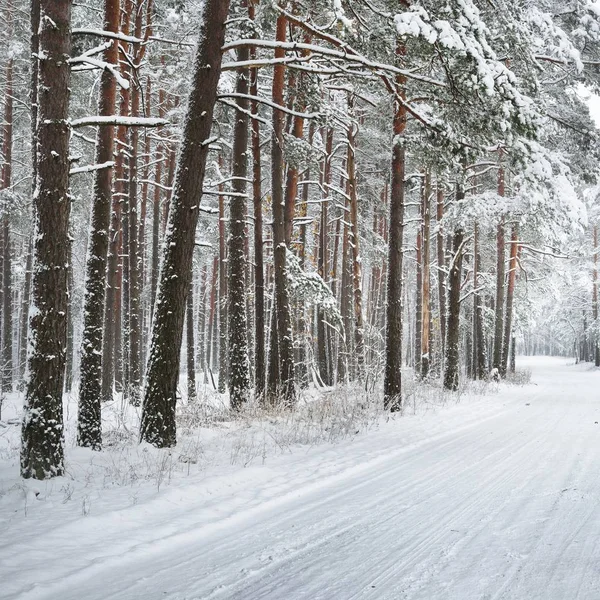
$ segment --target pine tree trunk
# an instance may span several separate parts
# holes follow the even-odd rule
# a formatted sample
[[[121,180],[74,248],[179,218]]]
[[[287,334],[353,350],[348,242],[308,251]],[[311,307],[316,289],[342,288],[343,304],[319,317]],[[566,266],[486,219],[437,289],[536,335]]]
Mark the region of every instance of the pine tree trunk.
[[[496,279],[495,321],[494,336],[493,368],[501,370],[502,364],[502,353],[504,326],[504,297],[505,275],[505,243],[504,224],[502,220],[497,227],[497,256]],[[498,178],[498,196],[504,196],[505,192],[505,186],[504,169],[500,167]]]
[[[329,262],[328,257],[329,247],[328,224],[329,185],[331,181],[331,165],[333,146],[333,129],[328,128],[326,133],[325,154],[321,178],[323,187],[325,188],[321,202],[319,238],[318,269],[319,274],[325,282],[329,283]],[[319,377],[324,385],[329,386],[333,384],[333,377],[328,350],[328,338],[326,326],[326,318],[323,309],[319,307],[317,311],[317,362]]]
[[[71,55],[71,36],[70,29],[71,1],[40,0],[39,52],[33,68],[38,68],[39,85],[37,97],[38,115],[36,131],[37,151],[35,208],[36,212],[36,230],[34,256],[33,294],[34,314],[31,319],[29,369],[23,420],[21,456],[21,477],[43,479],[64,474],[64,466],[62,395],[63,391],[66,341],[67,281],[70,199],[68,193],[69,171],[69,132],[68,120],[70,67],[65,57]]]
[[[186,341],[187,359],[186,363],[187,371],[187,384],[188,402],[193,402],[197,399],[195,376],[196,378],[195,352],[194,335],[194,293],[193,276],[190,282],[190,288],[188,293],[186,313]]]
[[[475,291],[473,303],[474,319],[473,336],[474,340],[473,347],[474,354],[473,367],[473,373],[475,378],[481,380],[485,379],[487,360],[485,348],[485,337],[483,327],[483,307],[481,294],[477,291],[480,285],[479,276],[481,261],[479,250],[479,227],[475,223],[474,230],[474,244],[473,248],[474,256],[474,262],[473,283]]]
[[[151,264],[150,309],[151,316],[150,321],[152,321],[155,305],[158,284],[159,270],[160,231],[162,180],[162,172],[163,164],[165,160],[166,150],[164,143],[159,143],[158,150],[159,159],[156,163],[154,175],[154,187],[152,211],[152,253]],[[166,97],[164,88],[159,88],[158,110],[159,118],[164,118]]]
[[[23,388],[27,359],[27,338],[29,323],[29,312],[31,292],[32,274],[33,248],[33,236],[27,243],[27,254],[25,272],[25,278],[22,298],[19,334],[19,389]]]
[[[285,242],[284,201],[282,175],[283,171],[284,115],[280,109],[273,109],[272,162],[273,253],[274,257],[275,305],[278,356],[279,360],[278,385],[268,391],[272,402],[279,400],[286,406],[291,407],[296,401],[292,322],[288,289],[286,259],[287,247]],[[279,63],[274,68],[272,95],[273,104],[284,106],[284,96],[283,91],[285,70],[284,65]],[[286,18],[280,14],[277,19],[276,30],[276,41],[286,42]],[[281,58],[286,54],[282,48],[275,48],[275,58]]]
[[[141,288],[141,258],[138,243],[139,238],[138,209],[138,152],[139,136],[137,127],[132,127],[130,131],[129,181],[128,192],[129,216],[128,254],[129,292],[129,326],[128,330],[129,338],[128,371],[129,401],[134,406],[139,406],[141,399],[141,345],[142,323]],[[133,85],[131,100],[131,117],[139,117],[140,91],[138,85]],[[136,25],[136,36],[141,35],[141,25]],[[141,62],[142,58],[138,56],[136,61],[137,65]],[[138,16],[142,13],[138,10]]]
[[[385,352],[384,404],[386,409],[393,411],[400,411],[402,403],[402,344],[403,304],[402,300],[403,286],[403,259],[402,255],[403,233],[403,223],[405,196],[404,184],[406,152],[404,135],[407,121],[407,114],[403,103],[394,98],[393,139],[391,174],[388,258]],[[401,100],[405,99],[405,76],[397,75],[395,79],[396,94]],[[398,39],[396,49],[397,61],[401,67],[406,50],[402,41]]]
[[[10,214],[11,204],[7,199],[2,205],[2,215],[3,245],[2,249],[3,259],[3,313],[2,336],[2,369],[1,386],[3,394],[12,391],[13,375],[13,362],[12,358],[13,346],[12,268],[10,225]],[[6,64],[5,98],[2,155],[3,160],[0,186],[0,190],[9,190],[12,183],[12,156],[13,134],[13,60],[11,56]],[[6,10],[9,38],[12,33],[12,4],[10,1]]]
[[[352,288],[354,304],[354,351],[357,367],[357,377],[359,381],[365,381],[365,354],[362,291],[362,277],[358,212],[358,198],[355,157],[356,131],[351,127],[348,131],[348,146],[347,161],[348,185],[350,200],[350,214],[352,241]]]
[[[227,303],[228,288],[227,269],[228,269],[227,260],[226,224],[225,207],[225,196],[221,193],[218,200],[219,206],[219,224],[218,228],[219,232],[219,342],[218,365],[219,370],[218,387],[219,394],[224,394],[228,385],[228,370],[229,362],[228,358]],[[223,161],[222,154],[219,154],[219,169],[222,173]],[[221,184],[218,192],[223,192],[224,188]]]
[[[84,319],[83,340],[81,352],[77,444],[99,451],[102,443],[101,424],[102,374],[102,355],[108,244],[108,233],[110,226],[110,214],[112,194],[112,168],[105,168],[94,171],[94,176],[91,223],[86,266],[86,278],[84,302]],[[99,116],[110,116],[114,114],[116,98],[116,79],[106,68],[101,75],[98,109]],[[110,126],[98,127],[95,156],[95,164],[102,164],[113,160],[114,127]],[[119,0],[105,0],[104,15],[104,30],[117,33],[119,27]],[[116,64],[118,57],[118,43],[115,39],[104,52],[103,59],[108,64]]]
[[[436,237],[437,261],[438,297],[440,332],[440,368],[443,369],[443,365],[445,354],[446,320],[447,315],[446,300],[446,285],[445,264],[444,231],[441,225],[444,213],[444,196],[443,189],[438,182],[436,208],[437,233]]]
[[[337,359],[337,383],[347,383],[350,379],[352,375],[351,363],[352,355],[352,344],[353,322],[351,316],[352,308],[352,279],[350,263],[350,226],[347,219],[343,218],[343,226],[341,260],[341,280],[339,288],[340,310],[344,332],[344,338],[339,340]],[[349,211],[349,203],[348,198],[345,198],[344,217]]]
[[[172,447],[176,442],[175,408],[181,344],[187,295],[189,291],[196,229],[205,170],[213,113],[221,67],[221,48],[223,44],[229,0],[207,0],[204,6],[192,83],[174,187],[170,203],[169,222],[153,327],[151,347],[147,371],[140,435],[141,439],[159,447]]]
[[[419,220],[417,225],[416,248],[416,275],[415,298],[415,326],[413,366],[417,377],[421,377],[422,343],[423,321],[423,301],[422,297],[423,285],[423,275],[422,271],[423,263],[423,228],[425,183],[423,174],[421,182],[421,198]]]
[[[263,224],[261,178],[260,126],[258,119],[252,119],[252,133],[251,137],[253,166],[253,203],[254,225],[254,320],[255,332],[254,336],[255,396],[261,399],[264,393],[266,382],[265,319],[265,285],[263,235]],[[258,69],[253,67],[250,71],[250,93],[253,97],[258,95]],[[254,21],[255,15],[255,0],[251,0],[248,7],[250,20]],[[257,101],[251,101],[251,114],[258,115],[258,105]],[[252,59],[256,58],[256,50],[253,46],[249,51]]]
[[[207,302],[208,280],[208,266],[205,264],[203,268],[200,283],[197,306],[198,316],[197,320],[198,324],[198,341],[197,346],[198,350],[197,359],[197,364],[202,373],[206,375],[207,339]]]
[[[65,369],[65,385],[64,389],[65,393],[71,393],[74,376],[74,336],[75,332],[74,313],[74,291],[73,258],[72,243],[71,241],[69,251],[68,287],[67,332],[66,362]]]
[[[512,229],[511,238],[509,266],[508,281],[506,300],[502,357],[500,372],[501,376],[505,377],[508,369],[509,349],[510,342],[512,335],[513,310],[514,294],[516,282],[518,247],[518,225],[514,224]]]
[[[431,219],[430,206],[430,197],[431,191],[430,174],[428,170],[425,175],[425,185],[423,199],[423,209],[422,260],[422,322],[421,345],[421,377],[425,379],[429,376],[430,362],[431,308],[430,277],[430,223]]]
[[[232,172],[233,178],[232,189],[235,195],[230,198],[230,226],[228,248],[229,283],[228,287],[229,373],[229,384],[230,404],[232,409],[238,410],[248,401],[250,388],[246,301],[246,223],[247,211],[246,192],[248,137],[249,132],[248,113],[248,99],[243,97],[237,99],[237,108],[235,119],[232,161]],[[248,96],[248,68],[242,67],[237,72],[236,93],[244,96]],[[238,50],[237,60],[242,63],[249,59],[249,47],[243,47]]]
[[[599,252],[598,243],[598,226],[594,224],[593,233],[593,291],[592,314],[596,329],[598,326],[598,250]],[[594,348],[594,362],[596,367],[600,367],[600,346],[597,331],[594,335],[594,340],[593,344]]]
[[[454,391],[458,390],[459,383],[460,357],[459,341],[460,337],[460,295],[462,279],[462,265],[464,253],[464,231],[461,227],[454,231],[452,247],[452,261],[449,266],[448,316],[446,342],[446,355],[444,377],[444,387],[449,390]],[[464,200],[464,190],[461,185],[457,183],[456,201]]]

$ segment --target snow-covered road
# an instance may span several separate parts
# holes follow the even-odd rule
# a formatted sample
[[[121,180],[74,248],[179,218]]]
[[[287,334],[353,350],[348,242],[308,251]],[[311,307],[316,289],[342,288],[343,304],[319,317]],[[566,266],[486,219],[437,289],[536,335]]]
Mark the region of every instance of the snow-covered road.
[[[216,494],[213,504],[205,499],[179,503],[173,495],[172,520],[146,521],[143,535],[139,515],[132,542],[112,551],[99,545],[111,543],[119,529],[126,539],[130,525],[121,511],[117,528],[108,515],[91,532],[85,522],[72,532],[50,531],[44,555],[44,541],[33,539],[15,548],[12,557],[2,556],[8,569],[0,569],[0,598],[4,582],[12,592],[6,598],[84,600],[191,600],[228,599],[251,600],[350,600],[354,599],[425,600],[600,600],[600,373],[587,367],[566,366],[565,359],[532,360],[534,386],[509,389],[474,407],[460,407],[421,418],[399,419],[352,442],[319,451],[280,458],[271,468],[260,467],[231,490],[231,498]],[[28,578],[19,577],[19,562],[28,558],[39,563],[39,580],[27,563]],[[162,501],[162,518],[171,509]]]

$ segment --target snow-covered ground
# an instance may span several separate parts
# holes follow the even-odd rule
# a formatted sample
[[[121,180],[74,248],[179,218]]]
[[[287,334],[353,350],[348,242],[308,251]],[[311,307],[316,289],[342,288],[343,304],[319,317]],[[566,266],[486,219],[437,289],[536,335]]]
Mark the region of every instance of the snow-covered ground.
[[[497,393],[463,397],[459,403],[379,422],[356,421],[358,435],[339,435],[333,442],[314,445],[282,444],[268,428],[260,439],[251,425],[242,426],[252,433],[232,435],[227,425],[184,437],[185,448],[169,453],[125,443],[101,454],[69,448],[69,476],[47,482],[18,482],[15,451],[16,426],[0,429],[0,598],[77,600],[134,599],[204,600],[208,599],[333,600],[369,599],[454,600],[553,600],[600,600],[600,372],[587,365],[568,365],[566,360],[537,358],[526,361],[533,374],[531,386],[502,385]]]

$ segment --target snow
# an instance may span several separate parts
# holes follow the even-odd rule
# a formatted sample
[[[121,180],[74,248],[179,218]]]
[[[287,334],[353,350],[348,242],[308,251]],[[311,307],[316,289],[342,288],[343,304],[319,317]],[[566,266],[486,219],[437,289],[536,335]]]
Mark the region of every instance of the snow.
[[[104,466],[111,480],[105,453],[74,449],[67,454],[70,476],[47,482],[17,482],[15,465],[0,462],[0,513],[2,536],[0,543],[0,599],[158,599],[360,599],[463,600],[487,598],[533,600],[596,599],[600,597],[600,507],[600,406],[597,401],[600,372],[587,365],[569,365],[564,358],[521,359],[534,372],[531,386],[501,385],[498,394],[463,396],[457,404],[391,419],[350,439],[311,447],[292,446],[280,455],[265,456],[246,467],[222,464],[202,469],[188,462],[188,477],[156,474],[156,481],[143,480],[140,466],[126,460],[141,478],[126,485],[101,485],[96,475],[82,488],[87,460]],[[142,444],[134,455],[152,465],[167,464],[171,454]],[[215,427],[200,440],[206,453],[224,433]],[[6,453],[7,428],[0,430],[2,458]]]

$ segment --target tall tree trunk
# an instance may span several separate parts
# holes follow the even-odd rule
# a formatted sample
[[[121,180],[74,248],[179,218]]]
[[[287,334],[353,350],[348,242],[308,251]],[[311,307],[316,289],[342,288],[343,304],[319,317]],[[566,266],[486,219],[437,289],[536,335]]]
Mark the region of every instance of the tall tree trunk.
[[[10,216],[11,202],[7,199],[2,205],[3,255],[3,315],[2,338],[2,376],[1,387],[3,393],[11,392],[13,379],[13,362],[12,358],[13,346],[12,268],[10,225]],[[6,64],[5,101],[2,154],[3,160],[0,190],[9,190],[12,183],[12,156],[13,134],[13,58],[9,57]],[[9,35],[12,35],[12,4],[10,1],[6,10]]]
[[[415,298],[415,325],[413,365],[417,378],[421,376],[422,345],[423,319],[423,301],[422,297],[423,287],[423,234],[424,202],[425,189],[424,172],[421,181],[421,200],[419,214],[419,221],[417,225],[416,248],[416,275]]]
[[[108,233],[110,226],[110,214],[112,195],[112,168],[105,168],[94,171],[94,177],[91,224],[86,267],[86,280],[84,302],[84,324],[81,354],[77,444],[99,451],[102,443],[101,424],[102,374],[102,356],[108,241]],[[99,116],[110,116],[114,114],[116,98],[116,81],[109,69],[104,69],[101,77],[98,106]],[[95,156],[95,164],[113,162],[114,126],[103,126],[98,128]],[[104,15],[104,30],[117,33],[119,29],[119,0],[105,0]],[[104,53],[103,60],[109,64],[117,64],[118,56],[118,42],[114,39]]]
[[[296,401],[292,322],[288,289],[286,259],[287,247],[285,242],[284,201],[282,174],[283,176],[284,114],[281,110],[273,108],[272,156],[272,198],[273,220],[273,241],[276,319],[277,325],[279,368],[279,376],[278,387],[268,390],[272,401],[279,399],[287,406],[293,406]],[[284,95],[283,91],[285,68],[283,64],[279,63],[274,66],[272,93],[273,104],[284,107]],[[276,41],[286,42],[286,18],[280,14],[277,19],[276,30]],[[275,51],[275,59],[284,58],[285,51],[278,47]]]
[[[403,288],[403,260],[402,255],[404,206],[405,202],[404,178],[405,172],[405,134],[407,119],[407,113],[404,104],[406,78],[398,74],[395,79],[395,90],[393,128],[393,140],[391,174],[388,258],[385,352],[384,404],[386,409],[393,411],[400,411],[402,402],[402,342],[403,308],[402,298]],[[397,61],[401,67],[406,51],[404,43],[399,39],[396,46]]]
[[[598,226],[594,224],[593,235],[593,243],[594,247],[593,252],[594,259],[593,278],[593,302],[592,307],[593,313],[593,317],[595,324],[595,331],[598,325],[597,321],[598,319],[598,239]],[[594,361],[596,367],[600,367],[600,346],[597,331],[594,335]]]
[[[464,231],[461,227],[454,231],[452,249],[452,261],[449,267],[448,319],[447,324],[445,369],[444,376],[444,388],[455,392],[458,388],[459,382],[460,360],[459,344],[460,332],[460,296],[462,277],[462,265],[464,253]],[[457,183],[456,200],[458,202],[464,199],[464,189],[461,184]]]
[[[228,251],[229,280],[228,291],[229,367],[229,391],[231,408],[235,410],[240,409],[248,400],[250,389],[246,302],[246,273],[247,269],[245,248],[247,207],[246,197],[247,159],[249,126],[248,119],[248,79],[249,73],[247,67],[241,67],[237,72],[236,92],[244,97],[238,98],[235,119],[232,161],[232,170],[233,180],[232,187],[234,195],[230,198],[230,225]],[[238,62],[246,62],[249,58],[249,47],[243,47],[238,50]],[[246,5],[246,0],[241,3]]]
[[[36,214],[33,289],[34,314],[31,319],[29,366],[22,432],[21,463],[21,477],[43,479],[64,474],[64,466],[62,395],[63,391],[66,341],[67,281],[70,201],[68,192],[69,170],[69,132],[68,119],[70,67],[65,58],[71,54],[71,1],[40,0],[40,15],[33,15],[33,21],[41,15],[39,33],[39,51],[33,67],[38,69],[39,83],[38,92],[36,193],[33,198]]]
[[[328,128],[326,133],[325,152],[321,178],[324,191],[321,203],[319,238],[318,269],[319,274],[325,282],[329,284],[329,263],[328,256],[329,248],[328,221],[329,187],[331,180],[331,164],[333,148],[333,128]],[[317,364],[320,379],[324,385],[329,386],[333,384],[333,376],[328,349],[328,334],[326,326],[326,317],[323,310],[320,306],[317,311]]]
[[[74,376],[74,338],[75,332],[74,295],[73,252],[72,247],[73,245],[71,241],[69,251],[68,286],[67,332],[66,362],[65,369],[65,393],[71,393]]]
[[[352,289],[354,304],[354,351],[357,367],[357,376],[360,382],[365,380],[364,331],[362,297],[362,275],[360,249],[360,241],[358,215],[358,199],[355,158],[356,132],[351,125],[348,131],[347,169],[348,177],[348,187],[350,199],[350,215],[352,242]]]
[[[340,310],[344,331],[344,338],[340,340],[338,348],[337,365],[337,383],[345,383],[349,381],[353,374],[352,370],[353,358],[352,347],[353,343],[352,336],[354,323],[351,316],[352,312],[352,276],[350,256],[350,224],[346,218],[343,218],[343,230],[341,260],[341,280],[339,288]],[[344,217],[349,210],[349,199],[345,198]]]
[[[479,228],[477,223],[474,227],[474,239],[473,250],[474,256],[473,279],[473,285],[475,289],[473,303],[474,318],[473,337],[473,374],[476,379],[485,380],[487,359],[485,349],[485,337],[483,327],[483,307],[481,295],[478,290],[479,286],[479,276],[481,261],[479,250]]]
[[[152,219],[152,247],[150,300],[151,304],[151,322],[154,313],[155,303],[158,285],[159,269],[160,235],[160,215],[162,187],[162,172],[163,164],[166,159],[166,149],[165,144],[161,142],[158,147],[159,160],[156,163],[154,175],[154,184]],[[159,88],[158,109],[159,118],[164,118],[165,110],[166,96],[164,88]]]
[[[25,369],[27,361],[27,336],[29,321],[29,312],[31,292],[33,252],[33,236],[27,243],[27,254],[25,270],[25,276],[22,300],[20,321],[19,334],[19,390],[24,384]]]
[[[197,320],[198,324],[198,339],[197,346],[198,350],[197,359],[197,364],[202,373],[206,374],[207,338],[207,301],[208,279],[208,266],[205,264],[202,270],[202,274],[199,289],[197,306],[198,316]]]
[[[502,353],[504,326],[504,313],[503,315],[504,303],[505,269],[505,243],[504,224],[503,220],[498,224],[497,231],[497,252],[496,285],[495,317],[494,338],[493,368],[501,370],[502,364]],[[498,196],[505,196],[505,176],[502,166],[499,170],[498,181]]]
[[[431,215],[430,211],[431,177],[428,170],[425,175],[425,183],[423,199],[423,208],[422,212],[423,216],[422,253],[422,322],[421,345],[421,377],[424,379],[428,377],[430,366],[430,349],[431,315],[430,270],[430,228]]]
[[[194,310],[193,275],[190,282],[190,289],[188,293],[186,312],[186,341],[187,359],[186,363],[187,371],[187,382],[188,402],[193,402],[197,399],[195,379],[196,375],[194,333]]]
[[[516,282],[518,247],[518,225],[514,224],[512,229],[511,238],[509,266],[508,281],[505,312],[502,357],[500,372],[502,378],[506,376],[508,366],[509,350],[510,341],[512,336],[513,305]]]
[[[141,344],[142,322],[141,291],[141,259],[138,243],[139,238],[138,223],[138,148],[139,136],[137,127],[132,127],[130,131],[129,178],[128,195],[129,213],[129,227],[127,259],[128,263],[129,301],[129,326],[128,330],[129,340],[128,396],[131,404],[135,406],[139,405],[141,401]],[[131,107],[131,117],[139,117],[140,90],[137,80],[132,88]],[[136,25],[136,37],[140,34]]]
[[[258,119],[253,118],[251,139],[253,164],[253,203],[254,225],[254,319],[255,333],[254,337],[255,389],[255,396],[260,398],[264,395],[266,380],[265,323],[265,291],[262,200],[261,181],[260,125]],[[255,98],[258,94],[258,69],[253,67],[250,71],[250,94]],[[250,20],[254,21],[255,15],[255,0],[250,0],[248,8]],[[258,104],[254,99],[251,103],[251,113],[256,116],[258,112]],[[250,50],[251,59],[255,59],[257,54],[254,46]]]
[[[228,283],[227,274],[228,267],[227,260],[226,221],[225,212],[225,198],[223,194],[224,188],[223,183],[219,187],[220,194],[218,199],[219,213],[219,224],[218,228],[219,232],[219,343],[218,366],[219,370],[218,389],[219,393],[224,394],[227,388],[228,368],[229,364],[228,355],[228,339],[227,306]],[[223,161],[222,153],[219,156],[219,169],[222,173]]]
[[[230,0],[207,0],[204,5],[192,84],[169,214],[169,223],[159,286],[158,298],[153,325],[152,340],[147,371],[140,435],[141,439],[159,447],[172,447],[176,442],[175,408],[183,325],[187,295],[189,291],[196,229],[208,150],[208,143],[221,68],[221,48],[224,42],[225,26]]]
[[[445,354],[446,316],[446,287],[445,262],[444,231],[442,227],[442,221],[444,213],[444,195],[443,188],[438,181],[437,188],[436,217],[437,225],[436,245],[437,247],[437,268],[438,290],[439,319],[440,327],[440,368],[443,369],[443,365]]]

